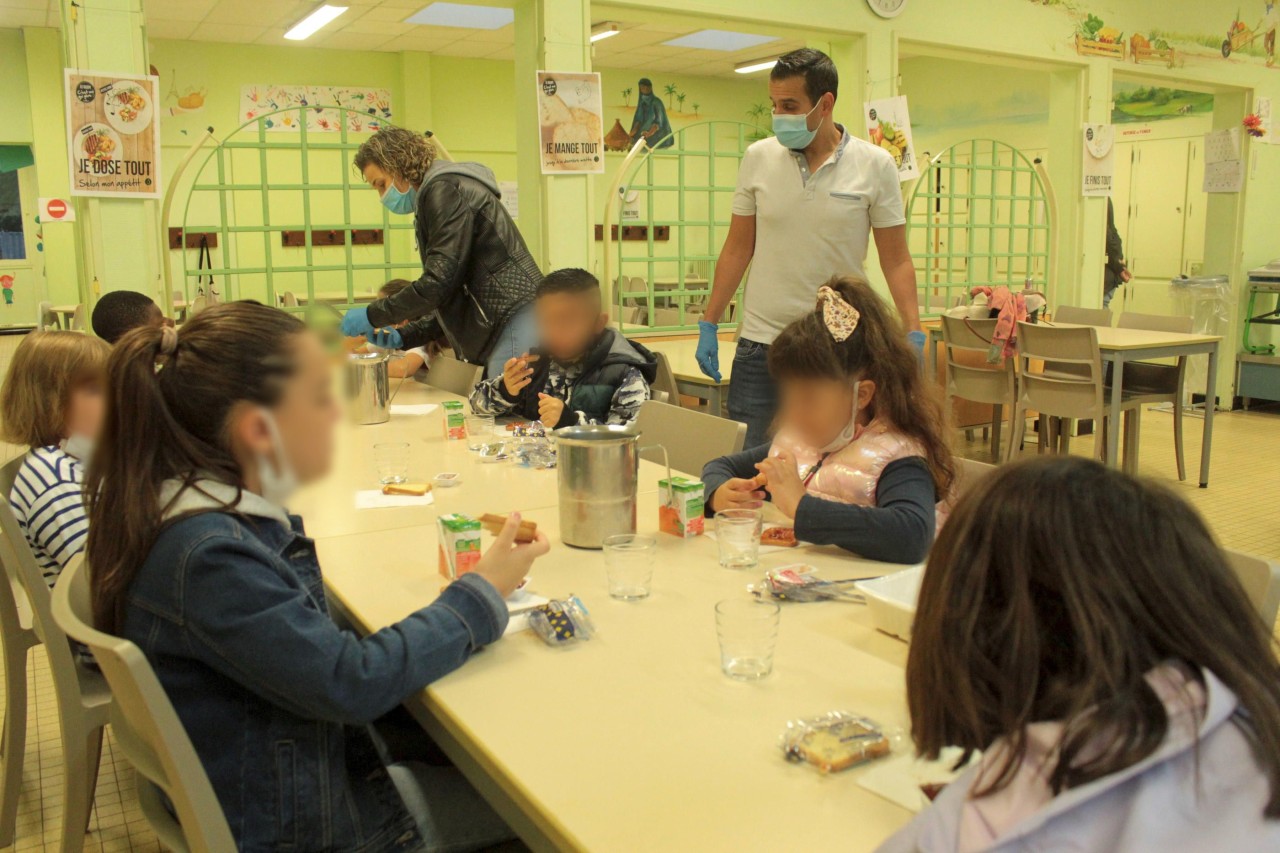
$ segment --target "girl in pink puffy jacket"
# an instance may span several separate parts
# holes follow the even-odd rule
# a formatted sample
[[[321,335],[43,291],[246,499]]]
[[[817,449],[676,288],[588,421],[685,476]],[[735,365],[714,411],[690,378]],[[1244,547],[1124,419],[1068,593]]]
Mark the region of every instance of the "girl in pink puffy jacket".
[[[768,365],[781,390],[774,442],[711,461],[703,470],[708,515],[727,508],[757,506],[766,499],[795,522],[796,538],[810,543],[838,545],[868,558],[909,564],[925,559],[937,526],[936,505],[949,493],[954,475],[939,393],[922,378],[916,353],[910,347],[895,315],[862,278],[836,276],[819,289],[815,310],[786,327],[769,350]]]

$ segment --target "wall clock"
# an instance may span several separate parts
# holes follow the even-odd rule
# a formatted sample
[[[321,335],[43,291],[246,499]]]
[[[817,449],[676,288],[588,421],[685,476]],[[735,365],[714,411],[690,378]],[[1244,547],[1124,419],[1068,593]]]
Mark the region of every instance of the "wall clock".
[[[907,4],[907,0],[866,0],[869,6],[873,12],[883,18],[893,18],[899,15],[905,8]]]

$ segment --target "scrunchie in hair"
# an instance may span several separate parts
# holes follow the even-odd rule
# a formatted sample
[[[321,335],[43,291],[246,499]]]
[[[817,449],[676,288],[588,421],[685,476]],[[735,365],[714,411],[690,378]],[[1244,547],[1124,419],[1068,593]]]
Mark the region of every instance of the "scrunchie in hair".
[[[159,348],[160,355],[172,355],[176,350],[178,342],[178,334],[175,328],[171,326],[164,326],[161,330],[161,336]]]
[[[824,285],[818,289],[818,296],[822,309],[824,323],[835,342],[844,342],[854,333],[860,320],[860,312],[846,301],[831,287]]]

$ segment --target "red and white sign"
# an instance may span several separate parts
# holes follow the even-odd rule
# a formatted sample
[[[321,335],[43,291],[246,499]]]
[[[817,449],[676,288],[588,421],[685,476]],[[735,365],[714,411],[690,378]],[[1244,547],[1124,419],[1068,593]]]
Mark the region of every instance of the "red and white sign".
[[[42,222],[66,222],[75,221],[75,211],[67,200],[59,198],[38,198],[38,205]]]

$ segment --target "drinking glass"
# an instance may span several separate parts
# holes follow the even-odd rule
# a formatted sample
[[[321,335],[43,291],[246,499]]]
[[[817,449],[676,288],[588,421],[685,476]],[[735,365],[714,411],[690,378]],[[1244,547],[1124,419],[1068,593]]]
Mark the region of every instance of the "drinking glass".
[[[384,485],[404,483],[408,481],[409,455],[410,445],[406,442],[393,442],[374,444],[374,459],[380,483]]]
[[[468,450],[477,451],[485,444],[490,442],[494,434],[495,422],[495,417],[488,415],[467,415],[464,420]]]
[[[635,534],[619,534],[606,537],[603,542],[609,593],[611,597],[626,601],[640,600],[649,597],[657,543],[655,537]]]
[[[744,569],[757,567],[763,517],[761,511],[753,509],[731,509],[717,512],[715,516],[720,565],[727,568]]]
[[[722,670],[726,676],[738,680],[750,681],[762,679],[771,674],[780,618],[780,607],[776,602],[760,601],[750,598],[725,599],[715,606],[717,635],[719,640]]]

